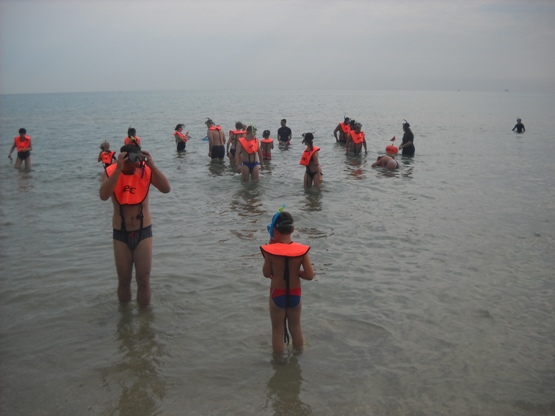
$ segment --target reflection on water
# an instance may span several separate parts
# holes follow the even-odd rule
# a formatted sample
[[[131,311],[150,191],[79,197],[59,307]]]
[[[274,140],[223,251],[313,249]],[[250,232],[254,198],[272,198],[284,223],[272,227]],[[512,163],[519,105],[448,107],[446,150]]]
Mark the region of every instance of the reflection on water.
[[[219,160],[215,159],[208,163],[208,168],[210,172],[213,177],[218,176],[223,176],[227,173],[229,169],[224,160]]]
[[[17,179],[17,190],[23,192],[27,192],[33,190],[34,186],[33,176],[32,174],[32,170],[28,170],[27,168],[23,168],[18,172]]]
[[[354,156],[348,156],[345,162],[347,174],[349,174],[348,179],[362,180],[366,178],[365,172],[367,171],[363,168],[367,165],[367,159]]]
[[[301,392],[302,379],[300,366],[297,357],[293,356],[285,361],[272,360],[272,364],[274,371],[273,376],[268,380],[267,387],[267,407],[270,407],[274,412],[274,416],[304,416],[313,414],[310,406],[302,402],[299,396]]]
[[[322,192],[318,188],[313,187],[309,188],[305,188],[304,192],[306,197],[306,202],[305,206],[300,208],[302,211],[313,212],[322,210]]]
[[[162,347],[156,340],[151,325],[154,317],[151,308],[139,310],[138,315],[134,315],[131,305],[121,305],[121,317],[117,327],[116,339],[119,344],[119,349],[122,355],[111,373],[116,375],[121,388],[120,398],[116,406],[109,414],[123,416],[145,416],[159,414],[158,407],[160,402],[166,394],[166,383],[161,374],[161,358],[163,354]]]
[[[257,182],[248,181],[250,182],[243,182],[241,187],[234,193],[230,201],[230,210],[236,212],[239,217],[243,217],[243,220],[239,221],[237,222],[249,226],[240,230],[232,230],[231,232],[237,237],[243,239],[253,239],[260,228],[259,222],[265,213],[263,206],[260,189]],[[249,220],[246,223],[244,220],[245,219]]]

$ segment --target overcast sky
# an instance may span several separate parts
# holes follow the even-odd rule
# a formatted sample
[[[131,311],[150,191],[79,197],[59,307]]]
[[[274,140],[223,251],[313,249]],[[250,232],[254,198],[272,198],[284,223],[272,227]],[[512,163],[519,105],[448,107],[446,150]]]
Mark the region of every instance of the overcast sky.
[[[227,0],[223,1],[121,0],[104,1],[90,0],[0,0],[0,93],[213,89],[336,89],[401,90],[476,90],[538,92],[555,92],[555,1],[525,0],[439,0],[339,1],[317,0]]]

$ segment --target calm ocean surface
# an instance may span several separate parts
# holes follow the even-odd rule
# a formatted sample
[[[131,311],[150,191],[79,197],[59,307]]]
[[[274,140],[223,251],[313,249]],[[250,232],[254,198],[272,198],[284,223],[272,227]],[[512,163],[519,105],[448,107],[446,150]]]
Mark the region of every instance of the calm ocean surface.
[[[555,95],[460,92],[275,92],[170,92],[0,95],[0,415],[68,415],[555,415]],[[112,203],[98,199],[102,168],[97,162],[100,143],[106,139],[118,150],[131,124],[173,187],[167,196],[151,187],[154,239],[151,307],[141,312],[135,303],[121,307],[117,301],[111,230]],[[268,303],[269,281],[262,276],[259,246],[267,242],[266,225],[282,203],[296,220],[295,240],[310,245],[316,278],[304,283],[302,322],[306,345],[303,355],[289,354],[285,365],[272,361]],[[293,144],[285,150],[277,147],[259,182],[243,184],[227,164],[210,164],[205,136],[205,117],[210,117],[227,131],[239,120],[275,134],[282,117],[293,130]],[[391,173],[369,167],[393,136],[402,137],[402,119],[408,119],[415,135],[416,157],[400,159],[401,169]],[[331,133],[345,114],[361,122],[368,138],[368,157],[347,157]],[[314,131],[325,179],[322,190],[303,190],[301,133]],[[32,172],[16,171],[6,157],[19,127],[26,127],[33,140]],[[178,155],[171,135],[176,124],[184,122],[192,137],[185,154]],[[520,135],[510,131],[520,116],[528,131]]]

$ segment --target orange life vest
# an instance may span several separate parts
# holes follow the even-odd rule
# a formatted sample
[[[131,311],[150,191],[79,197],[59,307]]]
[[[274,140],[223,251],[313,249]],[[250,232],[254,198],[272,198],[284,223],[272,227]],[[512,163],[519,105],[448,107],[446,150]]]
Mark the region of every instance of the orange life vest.
[[[315,146],[313,146],[312,151],[308,151],[308,146],[303,153],[302,158],[301,156],[300,164],[304,166],[309,166],[311,160],[314,153],[320,150],[320,148]]]
[[[341,122],[343,123],[340,123],[341,130],[346,134],[347,134],[351,131],[350,124]]]
[[[20,140],[20,136],[18,136],[14,137],[14,143],[18,151],[19,152],[23,151],[22,150],[30,147],[31,138],[27,135],[25,135],[23,141]]]
[[[114,156],[116,152],[112,151],[104,151],[103,153],[102,151],[101,161],[105,164],[111,164],[113,160],[113,156]]]
[[[222,127],[220,126],[213,126],[209,127],[209,130],[216,131],[218,131],[222,129]]]
[[[188,141],[187,137],[182,133],[177,131],[175,131],[174,136],[177,138],[181,139],[181,141],[186,142]]]
[[[352,139],[355,144],[359,144],[363,142],[365,137],[364,132],[357,133],[353,131],[351,131],[351,135]]]
[[[261,142],[264,143],[272,143],[273,141],[273,139],[272,138],[268,138],[266,139],[262,139]]]
[[[229,133],[232,134],[239,135],[246,134],[246,130],[230,130]]]
[[[132,137],[134,138],[126,137],[125,140],[125,145],[131,144],[135,144],[139,146],[141,141],[140,137],[136,136]]]
[[[276,243],[264,245],[260,247],[263,257],[266,253],[278,256],[289,257],[301,257],[308,253],[310,246],[309,246],[294,242],[288,244],[282,243]]]
[[[151,170],[148,166],[144,165],[142,169],[136,169],[132,175],[127,175],[122,172],[120,175],[114,190],[114,195],[117,201],[121,205],[134,205],[141,204],[147,197],[151,181]],[[118,164],[112,164],[105,170],[108,177],[113,174]]]
[[[259,149],[259,145],[258,140],[256,137],[251,140],[247,140],[246,138],[242,137],[240,138],[238,138],[238,139],[242,146],[248,154],[252,154],[256,153]]]

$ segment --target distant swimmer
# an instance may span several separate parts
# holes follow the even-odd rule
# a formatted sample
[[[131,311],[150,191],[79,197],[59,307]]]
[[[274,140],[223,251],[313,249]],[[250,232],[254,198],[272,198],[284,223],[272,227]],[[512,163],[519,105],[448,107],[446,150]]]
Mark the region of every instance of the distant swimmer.
[[[289,145],[292,137],[292,133],[291,129],[285,124],[287,123],[286,119],[282,119],[281,122],[281,127],[278,129],[277,136],[279,144],[282,144]]]
[[[346,154],[350,154],[349,153],[351,147],[355,155],[361,154],[362,147],[364,147],[365,154],[367,154],[367,144],[365,138],[365,133],[361,130],[362,124],[357,122],[353,122],[353,127],[348,136],[346,144]]]
[[[525,132],[525,127],[523,124],[521,119],[519,118],[517,118],[517,124],[513,127],[512,131],[515,131],[516,128],[517,133],[521,133]]]
[[[110,146],[109,142],[105,141],[99,146],[101,150],[98,157],[98,162],[102,162],[105,169],[113,163],[116,159],[116,152],[111,150],[110,151]]]
[[[414,140],[414,135],[410,129],[410,125],[405,119],[402,126],[404,133],[402,143],[399,147],[400,150],[402,150],[402,155],[406,156],[407,155],[409,156],[414,155],[415,151]]]
[[[387,169],[393,170],[399,168],[399,162],[395,159],[395,155],[399,152],[397,147],[393,145],[386,146],[386,155],[378,157],[376,161],[370,167],[383,167]],[[395,138],[391,139],[394,140]]]
[[[132,299],[131,285],[134,266],[137,286],[137,301],[140,306],[148,306],[151,298],[150,277],[152,258],[152,220],[149,208],[149,188],[151,184],[163,193],[170,193],[170,185],[166,177],[155,165],[149,152],[141,151],[134,144],[122,146],[117,161],[105,170],[103,181],[99,191],[100,198],[104,201],[111,197],[114,209],[112,217],[114,254],[118,279],[118,297],[120,302],[127,303]]]
[[[307,145],[303,153],[299,164],[305,166],[304,185],[305,188],[309,188],[313,185],[319,189],[323,181],[323,176],[319,162],[318,151],[319,153],[320,148],[313,145],[313,140],[314,138],[313,133],[308,132],[303,134],[303,139],[302,143]]]
[[[264,130],[263,135],[263,137],[261,141],[262,151],[263,160],[271,160],[272,157],[271,154],[272,149],[274,149],[274,143],[273,145],[274,140],[270,137],[270,131],[268,130]]]
[[[246,126],[241,122],[239,121],[235,123],[235,130],[229,130],[229,137],[226,146],[226,153],[229,159],[230,164],[235,164],[235,158],[238,139],[246,136]]]
[[[272,218],[272,222],[268,226],[270,237],[269,243],[260,247],[264,260],[263,269],[263,275],[271,280],[269,300],[269,304],[272,332],[272,343],[273,351],[277,358],[283,358],[285,343],[289,343],[288,327],[291,334],[294,350],[302,351],[304,343],[301,327],[302,293],[300,279],[313,280],[314,272],[308,253],[310,247],[293,241],[291,235],[294,231],[294,224],[291,214],[283,210],[283,206]]]
[[[8,158],[12,161],[11,155],[16,148],[17,150],[17,157],[15,163],[15,168],[19,168],[24,161],[25,167],[28,171],[31,167],[31,154],[32,148],[31,137],[26,134],[27,132],[25,128],[19,128],[19,136],[14,137],[12,146],[9,152]]]
[[[130,126],[128,130],[127,136],[124,141],[125,145],[129,145],[130,144],[134,145],[140,149],[141,145],[141,141],[140,137],[138,137],[136,133],[136,129]]]
[[[345,117],[343,122],[339,123],[337,127],[335,129],[333,133],[336,140],[336,142],[346,143],[351,130],[350,122],[350,118],[349,117]]]
[[[223,131],[221,126],[217,125],[209,118],[207,118],[206,124],[208,128],[207,133],[209,144],[209,151],[208,156],[212,158],[212,160],[218,159],[223,161],[225,156],[225,134]]]
[[[186,151],[186,143],[190,138],[188,130],[186,133],[182,133],[184,129],[185,125],[186,124],[177,124],[177,125],[174,130],[175,130],[173,134],[177,148],[177,151]]]
[[[258,180],[263,158],[262,151],[258,138],[256,136],[256,129],[252,124],[246,129],[246,137],[242,137],[238,139],[236,155],[236,163],[238,168],[238,172],[242,174],[242,181],[248,181],[249,177],[253,180]]]

